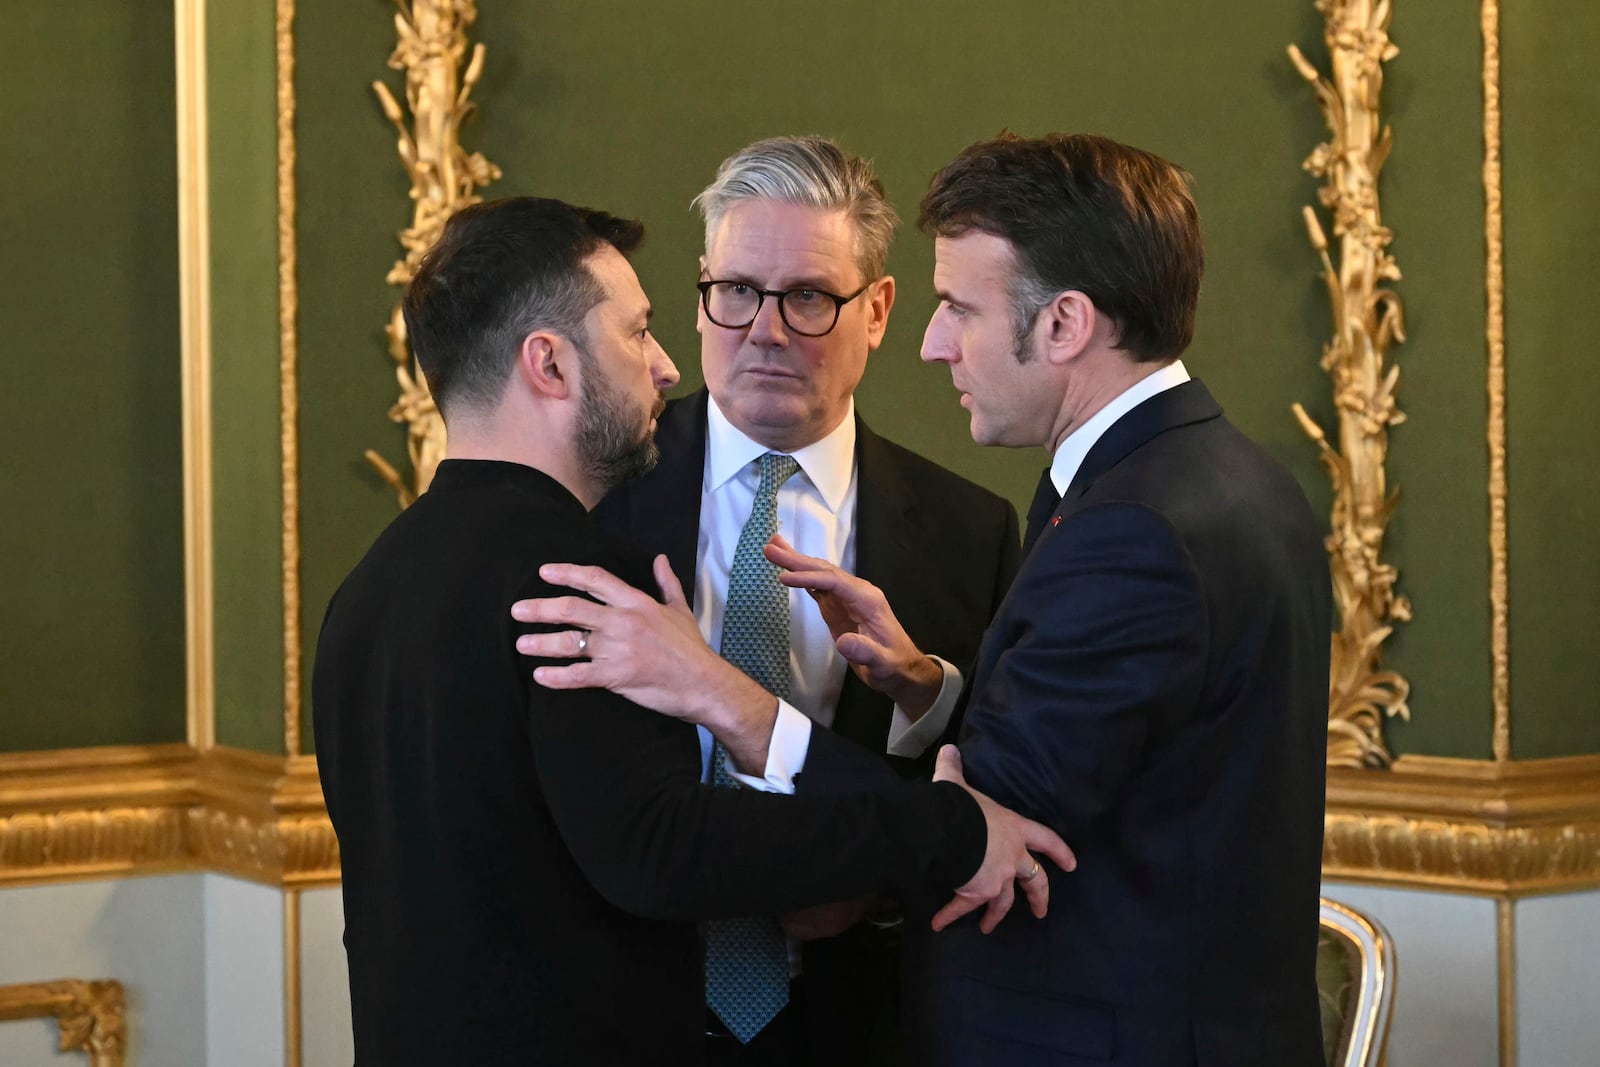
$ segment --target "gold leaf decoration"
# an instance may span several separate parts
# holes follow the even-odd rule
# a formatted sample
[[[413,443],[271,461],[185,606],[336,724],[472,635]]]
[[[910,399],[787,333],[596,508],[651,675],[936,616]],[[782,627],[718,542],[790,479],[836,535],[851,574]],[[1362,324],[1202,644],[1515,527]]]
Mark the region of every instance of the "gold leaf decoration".
[[[1298,71],[1311,85],[1332,137],[1308,155],[1303,168],[1323,180],[1318,199],[1329,210],[1338,253],[1337,265],[1315,208],[1302,209],[1309,239],[1320,258],[1334,322],[1334,335],[1324,347],[1320,366],[1330,375],[1337,418],[1337,446],[1299,403],[1291,406],[1296,419],[1316,445],[1333,489],[1331,532],[1326,541],[1339,620],[1332,640],[1327,761],[1332,766],[1384,768],[1393,764],[1381,730],[1387,717],[1409,718],[1409,682],[1397,672],[1383,669],[1383,646],[1397,622],[1411,619],[1411,603],[1394,589],[1399,572],[1381,559],[1385,534],[1400,494],[1386,488],[1387,431],[1405,420],[1395,400],[1400,368],[1385,362],[1389,347],[1405,338],[1400,297],[1382,283],[1400,280],[1399,268],[1387,251],[1394,234],[1381,223],[1377,179],[1393,145],[1392,129],[1382,125],[1378,111],[1384,64],[1399,53],[1387,34],[1392,10],[1388,0],[1317,0],[1315,8],[1325,16],[1332,75],[1325,79],[1293,44],[1287,50]]]
[[[467,153],[460,143],[460,127],[476,108],[469,98],[483,71],[484,45],[474,45],[464,71],[461,63],[468,53],[466,32],[477,16],[475,0],[397,0],[396,29],[398,42],[387,66],[404,72],[406,109],[402,108],[387,85],[380,81],[372,84],[384,113],[398,133],[398,153],[411,181],[412,224],[398,234],[404,253],[390,270],[385,280],[402,288],[413,278],[424,254],[436,242],[450,216],[480,199],[475,192],[501,176],[501,170],[479,153]],[[396,493],[403,508],[428,488],[445,448],[445,426],[410,349],[401,309],[397,302],[386,328],[389,354],[394,363],[400,396],[387,414],[391,421],[406,425],[410,480],[373,449],[365,456]]]

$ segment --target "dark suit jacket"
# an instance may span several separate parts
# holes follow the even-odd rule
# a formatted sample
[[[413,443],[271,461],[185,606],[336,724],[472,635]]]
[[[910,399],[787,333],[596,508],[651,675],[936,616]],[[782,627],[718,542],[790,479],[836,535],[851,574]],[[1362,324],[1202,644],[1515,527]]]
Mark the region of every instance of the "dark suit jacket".
[[[914,1010],[926,1035],[922,1063],[974,1065],[1014,1062],[1223,1067],[1311,1067],[1322,1064],[1315,978],[1331,614],[1329,573],[1318,524],[1292,476],[1229,424],[1203,384],[1194,380],[1148,400],[1122,418],[1097,442],[1021,570],[983,643],[960,741],[968,780],[998,801],[1054,827],[1077,852],[1078,870],[1067,875],[1050,868],[1050,912],[1042,922],[1017,909],[987,938],[969,921],[914,946]]]
[[[975,658],[983,630],[1009,586],[1019,560],[1016,511],[1000,497],[877,435],[857,418],[856,572],[882,589],[916,645],[966,670]],[[894,1060],[898,938],[863,924],[842,936],[803,945],[813,1063],[837,1067]],[[653,553],[665,553],[689,595],[693,596],[706,449],[708,393],[703,390],[670,404],[658,424],[659,464],[651,474],[610,494],[594,512],[602,527]],[[931,771],[934,749],[917,761],[885,756],[893,703],[847,672],[831,729],[894,766],[903,776],[924,776]]]
[[[696,918],[777,911],[901,885],[952,886],[975,871],[985,843],[981,814],[958,787],[896,782],[877,792],[841,793],[837,786],[879,768],[848,745],[818,734],[806,767],[810,799],[702,787],[696,731],[603,691],[548,691],[531,683],[530,661],[516,655],[509,606],[519,597],[550,594],[536,568],[552,560],[597,564],[649,587],[642,561],[609,545],[573,496],[537,470],[508,462],[446,461],[428,493],[390,525],[336,593],[324,621],[313,680],[314,721],[325,796],[341,849],[356,1054],[363,1064],[692,1064],[701,1062],[705,1013]]]

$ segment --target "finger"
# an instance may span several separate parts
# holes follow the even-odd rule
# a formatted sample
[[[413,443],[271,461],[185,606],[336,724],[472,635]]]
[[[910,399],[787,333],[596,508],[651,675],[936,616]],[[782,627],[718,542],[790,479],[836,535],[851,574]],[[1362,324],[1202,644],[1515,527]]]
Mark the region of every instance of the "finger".
[[[1030,911],[1037,918],[1044,918],[1048,910],[1049,890],[1049,876],[1041,866],[1031,878],[1017,880],[1027,899]]]
[[[526,634],[517,637],[516,650],[523,655],[539,658],[575,659],[581,656],[594,657],[593,637],[581,629],[550,633]]]
[[[610,604],[626,601],[629,597],[642,595],[640,591],[600,567],[571,564],[547,564],[540,567],[540,577],[550,584],[570,587],[590,594],[604,604]]]
[[[653,573],[664,604],[670,607],[688,609],[687,599],[683,589],[665,554],[658,554],[653,562]]]
[[[563,624],[589,630],[596,629],[605,618],[606,607],[584,597],[570,596],[560,596],[522,600],[513,605],[512,616],[522,622]]]
[[[536,683],[547,688],[559,690],[600,687],[604,685],[594,662],[586,660],[558,667],[540,666],[533,671],[533,678]]]
[[[962,770],[962,763],[959,750],[955,745],[947,744],[940,748],[936,756],[935,770],[932,777],[932,781],[952,781],[965,786]]]
[[[830,561],[800,553],[786,542],[780,534],[775,534],[763,547],[763,553],[768,560],[778,566],[787,570],[814,571],[824,571],[836,569]]]
[[[933,916],[931,927],[936,932],[941,931],[963,916],[969,913],[983,903],[981,899],[957,893],[950,901]]]
[[[1012,907],[1015,897],[1013,880],[1004,882],[999,894],[990,901],[979,923],[980,930],[985,934],[992,933]]]
[[[849,603],[853,598],[853,590],[850,576],[841,571],[821,569],[796,568],[780,570],[778,576],[780,583],[791,588],[804,588],[814,596],[834,595]]]
[[[1032,852],[1042,852],[1064,871],[1070,872],[1076,869],[1076,858],[1074,852],[1054,831],[1032,820],[1022,819],[1022,827],[1027,848]]]
[[[851,664],[871,669],[885,666],[889,661],[889,651],[886,647],[857,631],[841,634],[836,643],[836,648],[842,657]]]

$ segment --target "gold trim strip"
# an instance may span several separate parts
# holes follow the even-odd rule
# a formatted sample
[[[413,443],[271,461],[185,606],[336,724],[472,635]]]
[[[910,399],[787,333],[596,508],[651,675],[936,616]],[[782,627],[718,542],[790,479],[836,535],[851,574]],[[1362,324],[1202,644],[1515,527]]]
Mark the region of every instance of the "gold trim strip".
[[[1512,763],[1403,756],[1389,775],[1337,769],[1329,770],[1323,865],[1327,879],[1510,897],[1600,887],[1600,755]]]
[[[301,1067],[303,1057],[302,1036],[302,994],[300,944],[301,939],[300,890],[287,888],[283,895],[284,957],[285,1067]]]
[[[212,518],[211,339],[207,77],[205,54],[205,0],[175,0],[176,109],[177,113],[181,368],[186,625],[186,735],[189,743],[202,750],[215,744],[214,571]]]
[[[216,870],[275,886],[298,887],[338,884],[339,847],[324,806],[314,757],[286,758],[219,746],[202,753],[184,744],[0,755],[0,886],[196,869]]]
[[[1509,612],[1508,589],[1506,427],[1502,170],[1501,161],[1500,53],[1498,0],[1483,0],[1481,12],[1483,43],[1484,139],[1483,179],[1485,194],[1487,359],[1489,480],[1491,573],[1490,580],[1493,729],[1492,751],[1496,761],[1511,759],[1509,668]]]
[[[296,160],[293,22],[295,14],[294,0],[276,0],[277,199],[278,211],[280,363],[280,414],[282,502],[282,565],[284,658],[284,745],[289,757],[301,754],[301,726],[300,543],[297,366],[297,323],[298,311],[295,166]]]
[[[1497,953],[1499,1044],[1499,1067],[1515,1067],[1517,1057],[1515,965],[1516,959],[1514,901],[1503,898],[1496,901],[1497,931]]]
[[[185,744],[0,755],[0,885],[193,868],[222,871],[274,886],[301,888],[339,883],[339,849],[321,793],[315,756],[282,757],[219,746],[201,754]],[[1516,762],[1405,756],[1385,775],[1331,767],[1328,779],[1323,872],[1330,880],[1513,897],[1600,887],[1600,755]]]
[[[92,1067],[122,1067],[126,1049],[125,991],[116,980],[65,980],[0,987],[0,1021],[53,1017],[59,1022],[59,1051],[84,1050]]]

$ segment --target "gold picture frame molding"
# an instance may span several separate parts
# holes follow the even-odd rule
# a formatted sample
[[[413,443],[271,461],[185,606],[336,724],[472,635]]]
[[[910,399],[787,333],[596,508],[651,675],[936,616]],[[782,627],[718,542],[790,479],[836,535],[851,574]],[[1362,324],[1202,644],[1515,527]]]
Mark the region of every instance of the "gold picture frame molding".
[[[54,1017],[59,1027],[59,1051],[82,1050],[93,1067],[123,1067],[127,1043],[126,1000],[124,987],[115,980],[60,979],[46,982],[0,986],[0,1022]]]

